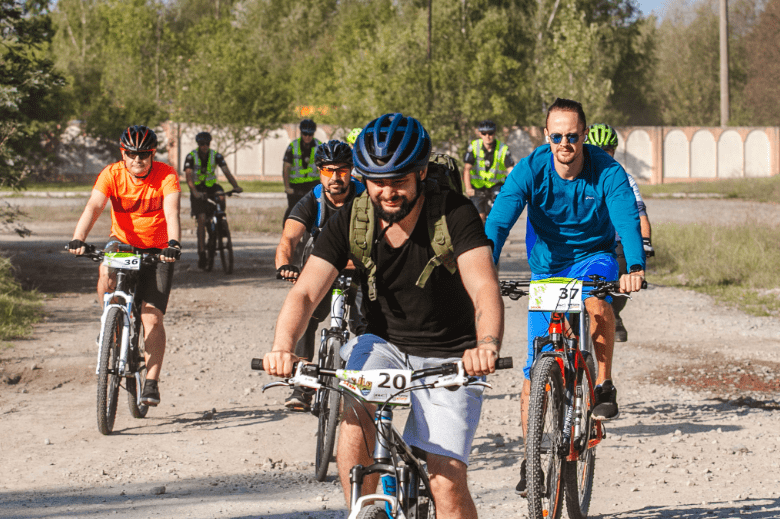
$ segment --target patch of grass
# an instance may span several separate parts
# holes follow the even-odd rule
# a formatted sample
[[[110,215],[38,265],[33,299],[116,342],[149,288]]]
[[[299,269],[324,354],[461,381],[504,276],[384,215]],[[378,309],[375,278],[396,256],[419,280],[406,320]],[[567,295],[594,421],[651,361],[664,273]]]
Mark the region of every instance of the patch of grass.
[[[71,181],[55,182],[47,182],[29,183],[25,185],[23,191],[48,192],[46,191],[57,192],[72,191],[90,193],[94,185],[94,178],[88,182]],[[272,192],[284,192],[284,186],[283,182],[277,182],[253,180],[241,180],[239,177],[239,185],[243,188],[245,192],[255,193]],[[183,192],[189,194],[189,188],[185,181],[181,180],[180,184]],[[229,182],[223,180],[219,183],[226,190],[231,188]],[[9,187],[0,187],[0,192],[7,193],[15,191]]]
[[[70,191],[91,192],[94,185],[95,178],[90,178],[90,181],[70,181],[25,183],[22,191],[29,191],[44,192],[48,191],[59,192]],[[14,191],[10,187],[5,186],[0,187],[0,191],[5,192]]]
[[[35,291],[24,291],[13,276],[13,268],[10,261],[6,258],[0,257],[0,341],[23,338],[30,334],[33,324],[39,321],[42,314],[41,296]]]
[[[780,255],[780,227],[770,227],[757,223],[734,226],[718,226],[706,224],[657,224],[653,226],[653,242],[656,249],[656,258],[649,262],[648,278],[651,282],[693,289],[710,295],[721,301],[735,306],[748,313],[761,316],[780,315],[780,281],[777,277],[777,259]]]
[[[780,176],[765,178],[726,179],[710,182],[700,182],[678,183],[655,185],[640,185],[640,191],[643,197],[651,197],[658,195],[673,193],[702,194],[716,194],[728,198],[750,200],[760,202],[780,203]]]
[[[229,227],[232,232],[267,233],[281,234],[282,228],[282,221],[285,209],[284,207],[259,209],[242,207],[228,207],[227,216]],[[190,230],[194,232],[196,229],[196,221],[187,214],[182,213],[182,217],[181,224],[184,231]]]

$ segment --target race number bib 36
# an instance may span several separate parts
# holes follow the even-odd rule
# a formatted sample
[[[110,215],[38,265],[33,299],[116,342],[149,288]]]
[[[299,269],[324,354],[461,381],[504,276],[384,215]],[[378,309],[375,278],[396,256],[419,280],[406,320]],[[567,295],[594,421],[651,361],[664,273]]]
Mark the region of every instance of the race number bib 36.
[[[576,313],[582,311],[582,281],[577,279],[565,278],[550,278],[541,280],[531,281],[530,286],[528,299],[529,303],[529,311],[565,312]]]
[[[122,252],[105,252],[102,265],[113,268],[132,270],[139,270],[141,265],[141,254]]]

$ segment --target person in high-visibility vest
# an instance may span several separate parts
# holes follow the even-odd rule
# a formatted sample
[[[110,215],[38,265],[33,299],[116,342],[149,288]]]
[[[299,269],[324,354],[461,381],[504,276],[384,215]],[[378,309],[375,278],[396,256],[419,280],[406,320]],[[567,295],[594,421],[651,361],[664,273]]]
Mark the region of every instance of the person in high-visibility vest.
[[[288,201],[288,207],[284,215],[284,221],[300,199],[315,187],[320,181],[320,177],[314,163],[315,149],[322,143],[313,136],[318,126],[312,119],[303,119],[299,125],[301,136],[290,143],[283,158],[283,179]]]
[[[464,194],[469,197],[476,207],[484,224],[495,199],[509,172],[515,163],[508,146],[495,138],[496,124],[489,120],[484,120],[477,125],[480,138],[471,142],[464,157],[465,167],[464,165],[463,179],[465,190]]]
[[[217,177],[216,167],[220,167],[227,180],[231,183],[235,192],[239,193],[243,191],[231,173],[222,155],[214,150],[210,149],[211,135],[207,132],[201,132],[196,135],[196,142],[199,147],[188,154],[184,163],[184,170],[190,191],[191,215],[197,219],[198,268],[205,269],[207,265],[207,258],[205,248],[205,227],[208,214],[213,205],[208,203],[207,198],[224,191],[220,185],[216,183]],[[225,207],[225,196],[221,195],[219,200],[223,208]]]

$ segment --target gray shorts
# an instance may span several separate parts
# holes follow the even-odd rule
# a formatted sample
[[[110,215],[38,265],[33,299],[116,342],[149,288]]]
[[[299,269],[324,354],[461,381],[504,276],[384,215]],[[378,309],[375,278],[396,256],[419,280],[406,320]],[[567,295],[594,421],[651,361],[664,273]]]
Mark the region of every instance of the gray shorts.
[[[478,386],[470,386],[451,391],[445,388],[423,389],[411,391],[411,409],[403,435],[404,440],[410,445],[427,452],[456,459],[468,465],[468,458],[481,413],[483,388]],[[379,369],[384,368],[417,370],[437,366],[447,362],[457,362],[461,357],[443,358],[427,358],[409,355],[401,352],[396,346],[374,335],[367,334],[353,338],[341,348],[341,356],[347,362],[346,369],[355,370]]]

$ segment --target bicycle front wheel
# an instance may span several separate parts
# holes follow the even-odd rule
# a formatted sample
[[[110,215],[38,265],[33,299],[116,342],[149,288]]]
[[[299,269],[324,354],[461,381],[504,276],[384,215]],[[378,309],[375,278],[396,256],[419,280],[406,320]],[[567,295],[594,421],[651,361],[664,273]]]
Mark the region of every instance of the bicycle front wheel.
[[[571,519],[587,519],[593,486],[595,465],[595,446],[589,449],[589,440],[593,432],[593,423],[590,417],[590,412],[594,404],[591,400],[592,383],[595,371],[594,363],[592,356],[586,356],[586,369],[592,374],[590,383],[585,373],[581,373],[582,380],[577,388],[578,394],[582,402],[580,408],[577,412],[581,415],[582,433],[580,438],[575,438],[576,446],[579,451],[578,460],[566,462],[564,474],[565,495],[567,512]]]
[[[388,517],[384,507],[379,505],[370,505],[361,509],[357,515],[357,519],[388,519]]]
[[[234,262],[233,255],[232,239],[231,238],[227,220],[223,218],[217,226],[218,246],[221,261],[224,273],[230,275],[233,271],[233,266]]]
[[[538,361],[532,372],[532,376],[528,423],[528,435],[526,443],[529,518],[534,519],[557,519],[561,516],[563,501],[563,484],[564,458],[561,454],[562,433],[564,413],[564,390],[561,370],[555,357],[544,357]]]
[[[137,385],[135,376],[127,378],[126,383],[128,394],[128,406],[132,416],[138,419],[143,418],[148,414],[149,407],[144,404],[138,404],[138,396],[143,389],[145,383],[147,370],[146,368],[144,352],[144,331],[142,323],[138,328],[137,342],[137,346],[132,349],[130,355],[134,357],[132,361],[131,371],[139,374],[140,383],[140,387]]]
[[[119,384],[118,364],[123,325],[123,317],[120,308],[111,308],[106,318],[101,349],[100,363],[97,378],[97,419],[99,432],[105,435],[111,434],[115,421],[117,407]]]
[[[331,389],[326,389],[321,401],[319,412],[315,461],[315,474],[318,481],[324,481],[327,475],[329,464],[332,458],[339,421],[341,402],[341,395],[337,390],[337,384],[333,384],[332,379],[328,379]],[[331,370],[341,366],[339,354],[341,341],[331,338],[327,344],[327,357],[323,365]]]
[[[217,237],[217,231],[212,221],[207,222],[207,262],[205,270],[210,272],[213,268],[216,254],[217,243],[216,245]]]

